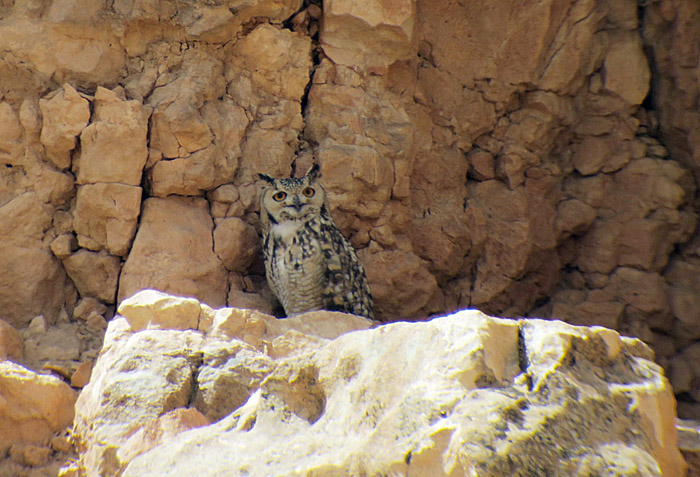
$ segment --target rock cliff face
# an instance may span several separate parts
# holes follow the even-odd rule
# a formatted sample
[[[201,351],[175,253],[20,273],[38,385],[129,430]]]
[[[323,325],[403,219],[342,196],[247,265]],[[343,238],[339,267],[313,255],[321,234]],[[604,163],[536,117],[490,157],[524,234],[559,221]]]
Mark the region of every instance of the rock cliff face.
[[[279,176],[306,170],[314,159],[320,163],[336,221],[358,250],[367,271],[380,319],[417,319],[471,307],[502,316],[560,318],[575,324],[607,326],[650,343],[681,399],[679,414],[700,419],[700,236],[696,233],[700,163],[699,63],[700,7],[695,0],[586,0],[430,1],[272,0],[189,2],[142,0],[4,0],[0,10],[0,318],[23,332],[26,362],[50,365],[68,378],[95,359],[95,345],[119,301],[146,287],[197,299],[213,307],[233,306],[273,313],[278,308],[264,280],[260,249],[256,172]]]
[[[625,338],[610,329],[574,327],[557,321],[494,319],[475,311],[465,311],[425,323],[397,323],[371,329],[367,319],[333,312],[314,312],[282,320],[254,311],[227,308],[214,311],[197,301],[144,291],[122,303],[119,316],[111,321],[91,382],[77,400],[74,434],[81,457],[78,465],[89,475],[416,475],[421,476],[500,475],[683,475],[685,465],[677,448],[674,424],[674,398],[660,368],[649,360],[652,351],[638,339]]]

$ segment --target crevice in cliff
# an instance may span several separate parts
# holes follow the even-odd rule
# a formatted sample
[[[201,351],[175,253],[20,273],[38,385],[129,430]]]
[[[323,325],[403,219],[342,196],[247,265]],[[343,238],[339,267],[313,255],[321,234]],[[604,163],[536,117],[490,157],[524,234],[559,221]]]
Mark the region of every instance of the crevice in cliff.
[[[304,124],[298,136],[297,147],[295,153],[295,158],[292,164],[292,174],[296,173],[296,159],[303,150],[314,149],[314,145],[310,143],[306,136],[306,120],[308,108],[309,97],[314,80],[315,74],[321,62],[323,51],[319,43],[320,29],[320,21],[323,10],[323,4],[322,0],[305,0],[299,10],[283,22],[283,27],[295,32],[303,31],[311,38],[311,64],[308,81],[304,88],[304,91],[300,99],[301,114],[304,121]]]
[[[529,365],[528,352],[527,352],[525,336],[524,337],[523,321],[520,321],[518,328],[518,361],[520,372],[525,376],[527,384],[528,390],[531,391],[533,386],[532,378],[528,371]]]

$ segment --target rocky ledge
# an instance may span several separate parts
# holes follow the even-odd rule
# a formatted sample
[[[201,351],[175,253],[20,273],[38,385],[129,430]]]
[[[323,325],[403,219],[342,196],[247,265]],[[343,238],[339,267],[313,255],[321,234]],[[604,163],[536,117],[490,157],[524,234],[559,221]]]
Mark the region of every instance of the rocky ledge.
[[[62,470],[62,475],[345,475],[606,475],[684,475],[686,465],[677,447],[674,396],[661,368],[653,362],[650,349],[642,342],[601,327],[575,327],[558,321],[498,319],[470,309],[422,323],[399,322],[380,326],[354,316],[330,312],[313,312],[283,320],[255,311],[231,308],[215,310],[193,299],[180,298],[146,290],[123,302],[110,324],[90,381],[76,401],[74,433],[79,459]]]

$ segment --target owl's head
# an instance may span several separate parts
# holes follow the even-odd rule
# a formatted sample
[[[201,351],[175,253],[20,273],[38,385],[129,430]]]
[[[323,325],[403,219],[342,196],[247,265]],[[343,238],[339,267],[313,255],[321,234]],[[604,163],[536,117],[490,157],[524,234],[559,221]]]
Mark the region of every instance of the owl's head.
[[[315,163],[309,170],[304,177],[276,179],[263,174],[258,174],[259,178],[266,182],[261,197],[261,215],[264,223],[269,226],[289,221],[301,221],[320,215],[325,202],[325,191],[318,180],[320,176],[320,167]]]

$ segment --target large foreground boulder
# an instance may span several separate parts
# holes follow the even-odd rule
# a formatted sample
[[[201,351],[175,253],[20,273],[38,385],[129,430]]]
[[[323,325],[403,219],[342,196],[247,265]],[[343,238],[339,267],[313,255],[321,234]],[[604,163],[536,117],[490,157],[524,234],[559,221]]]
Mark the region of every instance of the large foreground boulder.
[[[339,313],[315,312],[283,320],[250,310],[201,308],[197,321],[191,318],[191,300],[173,297],[164,307],[162,296],[145,292],[122,304],[119,315],[111,322],[91,381],[77,400],[74,432],[86,474],[144,476],[175,475],[484,475],[683,475],[686,466],[677,448],[674,398],[661,368],[652,362],[650,349],[640,341],[601,327],[575,327],[557,321],[496,319],[471,310],[421,323],[395,323],[374,328],[364,319]],[[160,300],[144,330],[134,331],[128,323],[149,309],[148,299]],[[184,330],[164,329],[181,308],[189,325]]]

